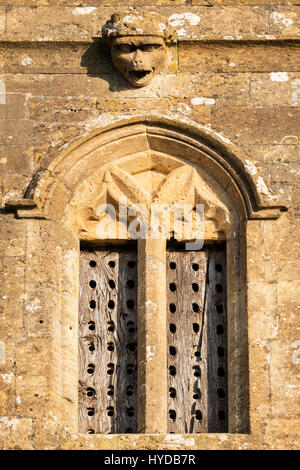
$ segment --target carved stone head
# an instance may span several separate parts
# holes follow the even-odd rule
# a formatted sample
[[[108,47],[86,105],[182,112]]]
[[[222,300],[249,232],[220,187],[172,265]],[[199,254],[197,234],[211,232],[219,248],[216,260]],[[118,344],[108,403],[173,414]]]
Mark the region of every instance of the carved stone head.
[[[143,12],[130,11],[129,13],[114,13],[111,18],[102,28],[103,38],[110,44],[112,61],[118,71],[133,85],[137,87],[142,87],[148,84],[156,73],[160,71],[166,57],[167,44],[175,40],[175,34],[171,27],[167,24],[167,20],[156,13],[147,11]]]

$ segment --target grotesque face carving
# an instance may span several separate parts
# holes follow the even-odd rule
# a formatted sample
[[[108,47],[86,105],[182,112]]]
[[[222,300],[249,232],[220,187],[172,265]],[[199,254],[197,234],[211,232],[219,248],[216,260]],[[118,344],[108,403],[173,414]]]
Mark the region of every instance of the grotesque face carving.
[[[102,28],[103,40],[110,45],[112,61],[118,71],[133,85],[137,87],[142,87],[148,84],[156,73],[160,71],[166,56],[167,45],[175,40],[175,33],[166,19],[154,12],[144,11],[129,8],[127,12],[113,14],[110,19]]]
[[[111,54],[112,60],[117,70],[133,85],[137,87],[142,87],[146,85],[151,81],[153,77],[160,69],[164,62],[166,49],[165,42],[163,38],[156,36],[127,36],[125,37],[116,38],[112,41],[111,50]]]

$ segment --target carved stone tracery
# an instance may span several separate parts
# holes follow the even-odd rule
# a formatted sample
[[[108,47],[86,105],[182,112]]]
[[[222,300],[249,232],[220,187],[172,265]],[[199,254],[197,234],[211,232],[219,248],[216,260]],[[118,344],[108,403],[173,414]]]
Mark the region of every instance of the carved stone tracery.
[[[205,239],[223,239],[231,226],[231,218],[227,207],[222,201],[220,196],[213,190],[204,175],[199,173],[195,168],[171,156],[149,151],[143,154],[119,160],[103,167],[98,175],[93,175],[91,182],[86,182],[79,191],[81,198],[75,199],[70,203],[67,216],[74,228],[84,240],[107,238],[130,239],[131,235],[127,232],[126,227],[130,222],[130,215],[126,219],[126,225],[119,213],[119,203],[126,198],[127,206],[135,208],[138,214],[142,208],[146,208],[148,224],[150,223],[151,213],[157,204],[166,215],[169,208],[176,207],[182,212],[189,208],[193,211],[189,216],[189,221],[183,220],[181,230],[179,230],[179,239],[187,239],[188,224],[195,226],[196,219],[200,223],[199,217],[195,208],[197,204],[203,204],[205,224]],[[114,214],[104,212],[106,204],[111,204],[115,208],[118,225],[116,234],[113,229]],[[175,220],[171,215],[170,233],[165,234],[167,239],[178,234],[174,234]],[[90,196],[82,202],[83,186],[88,188]]]

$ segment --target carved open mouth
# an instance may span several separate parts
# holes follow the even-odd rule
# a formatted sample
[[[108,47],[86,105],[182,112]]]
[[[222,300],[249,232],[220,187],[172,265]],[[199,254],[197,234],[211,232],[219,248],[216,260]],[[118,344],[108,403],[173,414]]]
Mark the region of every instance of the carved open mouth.
[[[131,78],[138,81],[143,79],[147,77],[151,74],[152,70],[132,70],[128,73],[130,73]]]

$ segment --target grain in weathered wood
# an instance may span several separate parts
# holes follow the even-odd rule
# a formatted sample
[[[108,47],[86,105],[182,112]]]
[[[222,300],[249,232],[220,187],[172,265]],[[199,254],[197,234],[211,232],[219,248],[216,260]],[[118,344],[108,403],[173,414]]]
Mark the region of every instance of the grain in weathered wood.
[[[212,432],[226,432],[228,428],[227,365],[226,277],[226,253],[223,247],[204,248],[201,252],[183,251],[170,251],[167,256],[167,260],[168,356],[168,377],[169,393],[168,404],[170,416],[169,421],[169,432],[181,433]]]
[[[79,315],[79,428],[81,432],[100,433],[112,433],[135,432],[137,428],[137,263],[136,252],[130,251],[105,251],[93,249],[82,251],[80,261],[80,292]]]
[[[208,280],[206,299],[207,331],[207,346],[208,344],[207,357],[208,389],[208,432],[228,432],[228,402],[227,379],[228,375],[227,356],[227,321],[226,298],[226,254],[225,249],[216,248],[214,249],[209,249],[209,257]]]
[[[205,285],[207,265],[207,252],[189,252],[185,251],[179,252],[170,251],[167,255],[167,306],[168,312],[167,316],[168,364],[168,385],[169,389],[168,400],[169,414],[168,431],[178,433],[207,432],[207,399],[206,395],[207,385],[206,360],[206,331],[203,314],[205,297]]]

